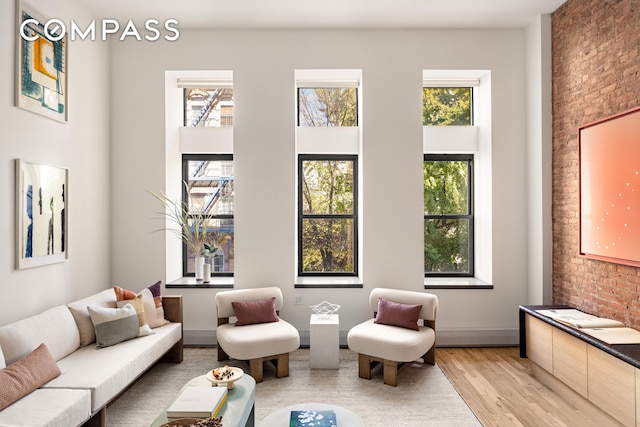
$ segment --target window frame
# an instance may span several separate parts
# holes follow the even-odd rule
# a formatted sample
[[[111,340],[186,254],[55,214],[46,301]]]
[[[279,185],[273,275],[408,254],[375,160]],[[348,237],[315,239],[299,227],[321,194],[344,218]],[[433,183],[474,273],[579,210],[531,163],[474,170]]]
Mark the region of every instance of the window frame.
[[[423,156],[423,163],[429,161],[466,161],[468,170],[467,189],[467,214],[428,214],[424,213],[423,230],[424,234],[424,223],[429,219],[465,219],[469,221],[468,263],[469,267],[469,272],[430,272],[424,271],[424,278],[435,277],[474,277],[475,273],[475,253],[474,255],[475,241],[474,212],[474,155],[469,153],[457,153],[437,154],[425,153]],[[424,243],[423,245],[423,260],[424,258]]]
[[[298,251],[297,267],[298,277],[357,277],[359,268],[358,216],[358,155],[354,154],[298,154],[298,175],[297,179],[298,195],[297,241]],[[303,241],[303,224],[304,220],[309,218],[322,219],[336,219],[345,218],[354,220],[353,227],[353,236],[354,246],[353,251],[354,267],[353,272],[305,272],[303,269],[303,254],[304,250]],[[353,164],[353,210],[352,214],[304,214],[303,179],[303,163],[310,160],[313,161],[351,161]]]
[[[181,174],[182,180],[180,184],[182,189],[181,192],[183,202],[189,207],[189,198],[184,183],[189,182],[188,169],[188,163],[191,161],[233,161],[233,154],[188,153],[183,153],[181,162],[182,168]],[[188,249],[184,241],[182,244],[182,273],[183,277],[195,277],[195,272],[187,272],[188,258]],[[208,215],[205,217],[212,219],[234,219],[234,214],[224,214],[220,215]],[[233,277],[235,272],[217,272],[211,271],[212,277]],[[235,220],[234,222],[234,234],[235,232]],[[234,179],[235,177],[235,170],[234,172]]]

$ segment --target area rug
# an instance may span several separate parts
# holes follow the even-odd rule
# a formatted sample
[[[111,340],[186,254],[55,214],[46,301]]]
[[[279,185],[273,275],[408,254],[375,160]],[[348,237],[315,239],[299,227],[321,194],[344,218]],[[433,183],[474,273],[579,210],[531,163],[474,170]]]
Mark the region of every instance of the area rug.
[[[290,377],[276,379],[275,368],[269,364],[265,364],[264,381],[256,385],[255,419],[257,427],[267,415],[280,407],[309,402],[327,403],[344,407],[359,415],[368,427],[450,427],[482,426],[478,420],[437,365],[412,364],[401,371],[398,377],[398,387],[384,386],[381,370],[374,370],[370,381],[358,378],[357,355],[348,349],[340,349],[340,368],[336,370],[309,370],[309,349],[299,349],[290,355]],[[219,365],[215,348],[185,348],[185,360],[182,364],[158,363],[129,390],[107,409],[107,425],[115,427],[148,427],[171,401],[179,389],[191,379]],[[241,362],[232,361],[228,364],[248,370],[247,365]]]

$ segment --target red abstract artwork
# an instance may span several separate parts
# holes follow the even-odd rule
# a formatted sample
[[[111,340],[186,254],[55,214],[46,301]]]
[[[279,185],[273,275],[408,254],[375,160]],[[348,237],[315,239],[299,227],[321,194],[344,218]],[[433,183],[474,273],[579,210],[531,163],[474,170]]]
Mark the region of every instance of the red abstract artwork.
[[[580,196],[580,255],[590,258],[630,265],[640,266],[640,109],[635,109],[579,128]]]

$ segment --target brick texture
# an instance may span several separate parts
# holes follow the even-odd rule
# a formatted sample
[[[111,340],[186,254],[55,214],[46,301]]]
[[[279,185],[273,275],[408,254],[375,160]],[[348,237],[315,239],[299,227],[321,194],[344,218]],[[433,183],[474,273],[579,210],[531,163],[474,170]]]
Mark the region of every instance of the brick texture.
[[[614,318],[635,329],[640,329],[640,268],[587,259],[579,257],[579,232],[578,127],[615,114],[640,106],[640,0],[569,0],[552,14],[553,120],[553,303],[571,305],[596,315]]]

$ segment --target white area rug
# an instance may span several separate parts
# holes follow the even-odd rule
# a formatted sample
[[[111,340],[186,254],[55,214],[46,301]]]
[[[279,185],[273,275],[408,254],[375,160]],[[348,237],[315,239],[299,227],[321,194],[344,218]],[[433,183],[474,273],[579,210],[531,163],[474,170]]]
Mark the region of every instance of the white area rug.
[[[256,398],[255,419],[257,425],[271,412],[281,407],[306,402],[318,402],[342,406],[359,415],[368,427],[449,427],[482,426],[478,420],[437,365],[412,364],[400,372],[397,387],[384,386],[381,370],[374,370],[371,381],[358,378],[357,355],[347,349],[340,349],[340,370],[309,370],[309,349],[300,349],[290,355],[290,377],[275,379],[275,369],[269,364],[265,365],[265,380],[256,386]],[[115,427],[136,427],[149,426],[185,383],[219,365],[215,348],[185,348],[185,362],[178,364],[162,363],[156,365],[133,387],[107,409],[107,425]],[[228,364],[248,369],[247,365],[241,362],[232,361]]]

